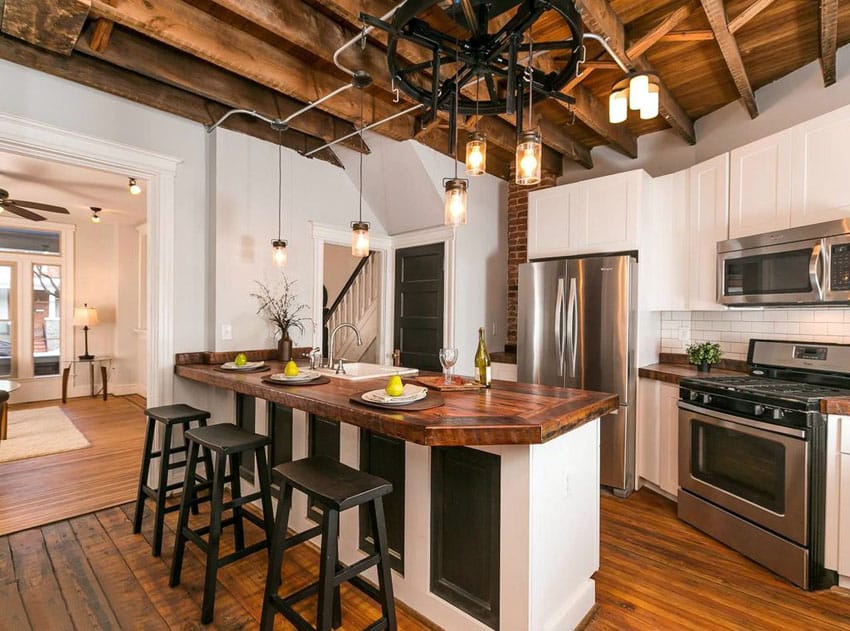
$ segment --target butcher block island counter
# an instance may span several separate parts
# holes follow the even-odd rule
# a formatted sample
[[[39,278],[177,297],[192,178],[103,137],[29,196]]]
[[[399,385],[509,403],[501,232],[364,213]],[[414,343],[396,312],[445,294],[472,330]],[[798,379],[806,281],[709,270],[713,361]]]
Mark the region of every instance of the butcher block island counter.
[[[376,409],[349,401],[354,393],[385,387],[386,379],[353,381],[331,378],[330,383],[310,386],[281,386],[262,382],[268,375],[284,370],[279,362],[267,361],[271,371],[240,374],[220,372],[212,362],[225,361],[219,353],[196,353],[177,356],[176,375],[208,386],[214,421],[231,421],[272,437],[270,460],[273,465],[314,454],[331,455],[347,465],[373,472],[392,481],[395,489],[387,501],[388,532],[394,564],[393,582],[397,598],[444,630],[562,630],[575,628],[595,606],[595,589],[592,577],[599,567],[599,417],[617,409],[619,399],[614,395],[536,385],[494,381],[491,389],[465,392],[442,392],[443,406],[421,411]],[[354,510],[341,514],[340,555],[343,562],[352,563],[364,557],[372,545],[366,523]],[[295,494],[290,525],[298,531],[312,527],[317,515],[304,495]],[[256,472],[242,470],[249,483]],[[376,582],[374,569],[365,576]]]

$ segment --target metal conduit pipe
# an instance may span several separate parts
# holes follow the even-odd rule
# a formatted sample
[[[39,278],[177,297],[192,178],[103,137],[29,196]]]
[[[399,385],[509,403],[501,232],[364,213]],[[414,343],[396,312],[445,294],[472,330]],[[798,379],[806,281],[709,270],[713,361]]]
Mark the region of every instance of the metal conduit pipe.
[[[304,155],[309,157],[322,150],[333,146],[343,141],[360,134],[364,131],[369,130],[391,120],[410,113],[422,107],[424,104],[418,104],[372,123],[360,129],[343,136],[305,153]]]
[[[631,71],[628,66],[624,63],[611,47],[606,39],[593,33],[587,33],[583,35],[583,39],[590,39],[599,42],[610,56],[612,57],[625,74],[629,74]]]
[[[346,50],[358,42],[366,40],[365,38],[374,28],[372,25],[364,28],[360,34],[354,37],[337,49],[333,56],[333,62],[339,69],[353,77],[356,73],[342,64],[339,60],[339,56]],[[386,21],[394,15],[404,4],[405,0],[389,11],[380,18],[381,21]]]

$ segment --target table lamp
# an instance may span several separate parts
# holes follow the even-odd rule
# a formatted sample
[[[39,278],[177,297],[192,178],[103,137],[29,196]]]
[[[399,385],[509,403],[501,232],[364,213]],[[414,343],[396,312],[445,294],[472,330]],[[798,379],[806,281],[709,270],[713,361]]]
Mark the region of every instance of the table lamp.
[[[88,307],[86,302],[83,307],[76,307],[74,311],[73,325],[77,327],[82,326],[84,331],[85,341],[85,350],[84,354],[79,356],[79,360],[90,360],[94,359],[94,355],[89,354],[88,347],[88,333],[89,327],[98,324],[98,318],[96,309],[92,307]]]

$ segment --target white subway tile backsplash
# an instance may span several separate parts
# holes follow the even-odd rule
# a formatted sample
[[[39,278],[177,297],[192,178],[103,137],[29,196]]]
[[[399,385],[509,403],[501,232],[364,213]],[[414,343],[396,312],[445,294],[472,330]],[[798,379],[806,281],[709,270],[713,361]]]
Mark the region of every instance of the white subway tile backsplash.
[[[741,312],[741,320],[751,322],[758,321],[762,321],[764,318],[764,313],[760,310],[746,310]]]
[[[804,322],[810,322],[814,320],[814,312],[811,310],[793,310],[789,312],[788,317],[789,321]]]
[[[777,334],[795,335],[799,334],[799,323],[795,322],[775,322],[774,329]]]
[[[844,320],[844,315],[842,310],[832,309],[825,309],[814,313],[814,322],[828,323],[843,322]]]

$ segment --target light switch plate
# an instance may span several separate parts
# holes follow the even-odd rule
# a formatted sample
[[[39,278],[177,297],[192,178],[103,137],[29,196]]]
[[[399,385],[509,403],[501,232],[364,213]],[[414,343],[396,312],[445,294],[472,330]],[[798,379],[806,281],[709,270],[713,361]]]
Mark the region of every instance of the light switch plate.
[[[231,324],[222,324],[221,331],[221,336],[222,340],[232,340],[232,328]]]

